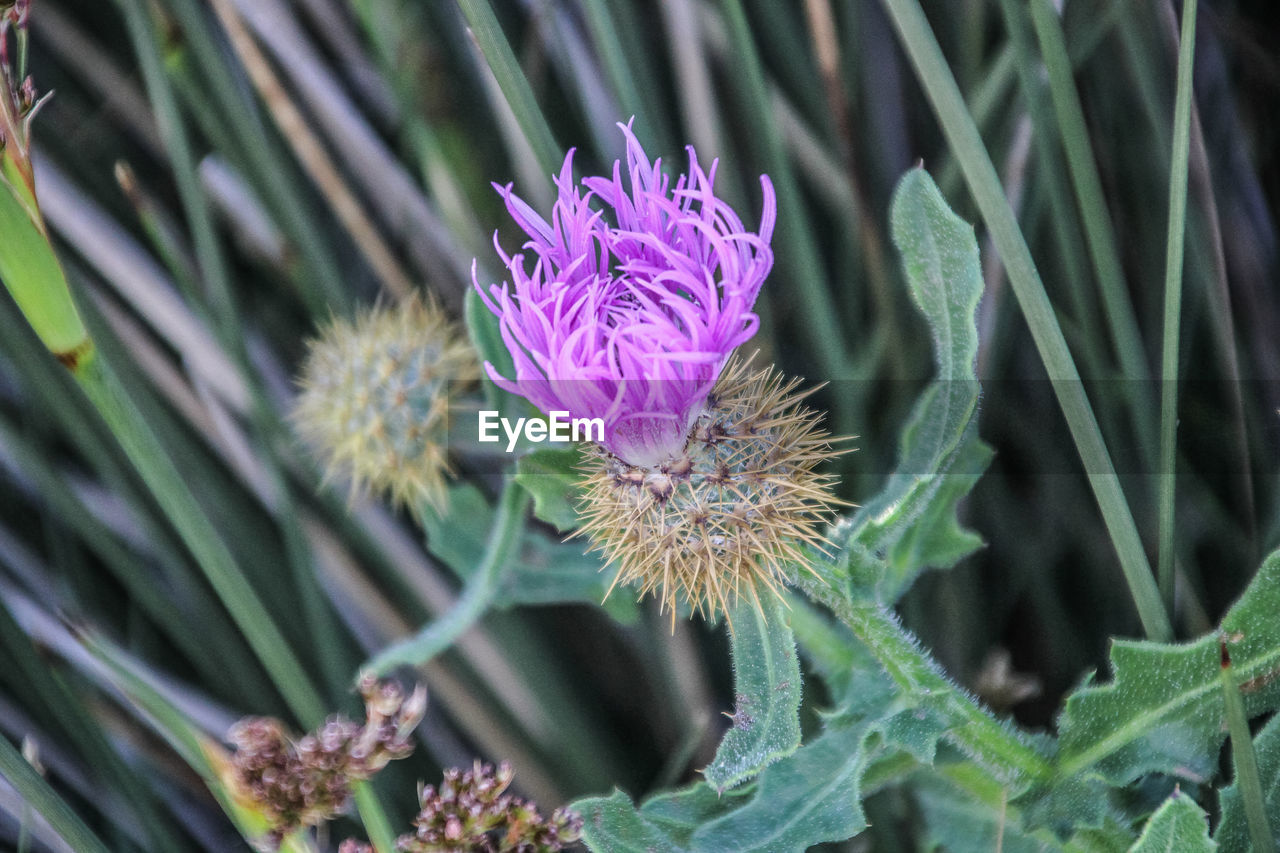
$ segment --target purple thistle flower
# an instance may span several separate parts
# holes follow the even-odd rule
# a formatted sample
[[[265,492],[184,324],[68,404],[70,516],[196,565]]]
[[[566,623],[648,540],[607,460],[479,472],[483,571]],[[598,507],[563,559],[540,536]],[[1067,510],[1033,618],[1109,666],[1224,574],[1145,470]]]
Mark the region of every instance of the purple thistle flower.
[[[503,338],[514,359],[515,379],[501,376],[491,364],[484,365],[491,379],[502,388],[522,396],[544,412],[566,411],[574,418],[601,418],[605,425],[604,446],[632,465],[656,465],[681,452],[690,428],[733,350],[756,334],[760,318],[751,310],[774,259],[769,244],[776,217],[775,193],[767,176],[761,176],[764,202],[759,233],[747,231],[737,213],[714,193],[716,162],[704,173],[689,145],[689,174],[678,177],[673,188],[656,161],[651,164],[628,124],[619,124],[627,143],[626,183],[621,163],[615,163],[612,177],[589,177],[574,185],[571,148],[555,181],[559,193],[549,223],[507,187],[497,186],[513,219],[530,237],[523,247],[534,259],[530,270],[523,252],[509,255],[493,240],[512,280],[485,290],[474,281],[488,308],[499,317]]]

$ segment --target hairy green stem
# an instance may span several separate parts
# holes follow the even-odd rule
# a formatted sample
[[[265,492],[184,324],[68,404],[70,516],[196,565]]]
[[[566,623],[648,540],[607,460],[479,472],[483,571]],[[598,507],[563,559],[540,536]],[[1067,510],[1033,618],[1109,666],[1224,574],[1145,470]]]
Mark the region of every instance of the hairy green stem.
[[[1167,607],[1171,613],[1174,597],[1174,530],[1176,478],[1175,474],[1177,421],[1180,324],[1188,178],[1196,12],[1197,0],[1188,0],[1184,5],[1178,65],[1170,180],[1170,194],[1165,279],[1165,296],[1161,380],[1161,408],[1158,528],[1159,543],[1158,560],[1159,586]]]
[[[1254,853],[1270,853],[1276,849],[1267,816],[1263,789],[1248,721],[1241,696],[1233,674],[1233,667],[1228,663],[1220,669],[1227,722],[1236,772],[1236,781],[1241,797]]]
[[[956,155],[967,183],[990,232],[1065,417],[1147,636],[1162,643],[1172,640],[1172,628],[1131,511],[1069,349],[1026,242],[1006,198],[992,161],[918,0],[883,0],[949,143]]]
[[[492,601],[522,537],[530,494],[513,478],[508,478],[498,504],[496,516],[480,564],[468,581],[464,593],[446,614],[428,625],[418,634],[387,647],[362,667],[362,673],[381,675],[401,665],[421,665],[450,646],[481,617]]]
[[[948,721],[947,738],[997,777],[1007,782],[1028,783],[1045,779],[1051,774],[1051,764],[1012,727],[996,719],[946,676],[939,665],[901,623],[891,609],[876,601],[852,601],[824,582],[810,577],[801,579],[798,584],[806,594],[832,611],[874,655],[894,683],[905,693],[940,711]]]

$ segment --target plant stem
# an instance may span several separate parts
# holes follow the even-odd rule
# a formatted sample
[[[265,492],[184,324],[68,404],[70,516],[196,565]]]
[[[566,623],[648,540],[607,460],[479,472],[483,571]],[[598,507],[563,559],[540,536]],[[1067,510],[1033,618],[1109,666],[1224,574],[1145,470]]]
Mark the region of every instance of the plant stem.
[[[921,700],[945,715],[948,723],[947,738],[1005,782],[1031,782],[1047,778],[1052,771],[1048,761],[1023,739],[1014,728],[996,719],[948,679],[939,666],[889,608],[876,601],[851,601],[822,580],[809,577],[800,579],[799,585],[811,598],[829,608],[873,654],[896,685],[908,695]]]
[[[510,476],[505,483],[489,538],[480,564],[469,579],[463,594],[446,614],[428,625],[418,634],[387,647],[362,667],[362,674],[371,672],[380,676],[400,665],[422,665],[455,642],[486,610],[496,594],[505,570],[509,565],[523,534],[530,494]]]
[[[1184,2],[1178,65],[1170,181],[1170,192],[1165,281],[1165,300],[1161,378],[1161,401],[1158,576],[1160,589],[1167,608],[1172,612],[1174,593],[1174,529],[1175,511],[1179,341],[1187,196],[1196,12],[1197,0]]]
[[[1236,771],[1236,781],[1244,808],[1254,853],[1268,853],[1276,849],[1267,817],[1263,790],[1248,722],[1240,692],[1232,674],[1233,669],[1228,660],[1221,670],[1221,674],[1226,716]]]
[[[361,820],[376,853],[392,853],[396,850],[395,835],[370,782],[363,781],[353,783],[352,788],[354,801],[357,807]]]
[[[1174,634],[1134,520],[1071,355],[1029,249],[1005,196],[998,175],[918,0],[883,0],[956,157],[1001,258],[1070,430],[1147,636],[1161,642],[1169,642]]]

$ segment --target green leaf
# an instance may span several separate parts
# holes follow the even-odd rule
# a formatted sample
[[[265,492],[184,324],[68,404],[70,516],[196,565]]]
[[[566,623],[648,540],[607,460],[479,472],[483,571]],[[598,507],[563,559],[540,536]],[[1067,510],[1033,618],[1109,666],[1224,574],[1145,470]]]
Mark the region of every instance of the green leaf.
[[[795,751],[801,740],[798,710],[801,699],[801,676],[794,638],[780,601],[770,600],[760,603],[742,596],[729,612],[731,649],[733,659],[736,703],[731,726],[721,742],[713,762],[704,771],[705,779],[721,792],[753,777],[769,764]]]
[[[859,785],[865,765],[864,745],[867,733],[865,725],[836,724],[787,759],[771,766],[759,776],[756,794],[749,802],[727,815],[707,823],[695,832],[693,838],[695,850],[804,851],[814,844],[844,840],[860,832],[866,825],[860,802]]]
[[[489,364],[501,375],[509,377],[514,376],[514,361],[503,340],[499,320],[488,308],[478,292],[468,286],[464,299],[464,317],[469,338],[478,355],[483,371],[488,370],[482,365]],[[498,402],[502,397],[500,390],[492,382],[484,381],[483,386],[487,407],[498,408]]]
[[[18,188],[26,186],[13,168],[0,169],[0,233],[5,237],[0,243],[0,281],[10,292],[23,314],[49,350],[56,354],[72,352],[87,342],[87,332],[73,301],[67,281],[49,240],[38,223],[39,213],[32,209],[29,193]],[[0,147],[0,166],[8,166],[11,160]]]
[[[1280,624],[1274,616],[1280,609],[1280,551],[1269,556],[1240,600],[1226,615],[1219,631],[1186,645],[1169,645],[1143,641],[1115,640],[1110,654],[1114,679],[1104,686],[1087,683],[1068,698],[1059,722],[1061,741],[1058,765],[1063,778],[1093,773],[1113,785],[1123,785],[1144,774],[1156,772],[1200,782],[1216,773],[1218,753],[1225,737],[1223,697],[1219,677],[1221,665],[1220,638],[1224,638],[1243,694],[1246,712],[1251,716],[1280,707]]]
[[[536,530],[526,530],[518,557],[504,574],[491,600],[492,607],[504,608],[513,606],[579,602],[602,606],[615,619],[630,625],[639,617],[635,603],[629,596],[617,594],[606,596],[615,573],[611,570],[603,570],[599,560],[584,552],[585,544],[578,542],[563,543]],[[478,489],[468,484],[459,484],[450,488],[447,514],[423,513],[422,522],[429,550],[465,581],[470,578],[481,559],[494,516],[493,507]]]
[[[1130,849],[1130,853],[1212,853],[1219,848],[1209,837],[1207,820],[1204,812],[1190,797],[1176,791],[1151,817],[1136,843]]]
[[[1066,840],[1041,827],[1013,802],[1013,791],[970,762],[943,764],[935,773],[917,773],[912,779],[912,790],[922,813],[927,841],[924,849],[942,849],[950,853],[983,853],[996,849],[1007,851],[1063,851],[1067,853],[1125,853],[1136,836],[1122,816],[1109,814],[1094,827],[1077,830]]]
[[[672,853],[693,853],[692,838],[694,831],[709,819],[724,814],[749,794],[746,788],[720,796],[707,784],[699,783],[687,788],[654,796],[638,810],[624,792],[615,790],[611,796],[581,799],[570,806],[584,818],[583,840],[591,850],[612,853],[647,853],[659,850]]]
[[[1270,719],[1253,740],[1264,797],[1265,810],[1270,823],[1274,826],[1280,826],[1280,715]],[[1224,853],[1248,853],[1250,846],[1250,835],[1238,782],[1223,788],[1220,793],[1221,818],[1214,837]]]
[[[565,533],[578,527],[578,513],[576,507],[576,497],[579,491],[578,485],[581,475],[577,467],[581,461],[581,451],[577,446],[565,448],[542,448],[519,458],[515,481],[533,496],[535,516]]]
[[[998,849],[1005,853],[1039,853],[1064,850],[1063,846],[1045,830],[1034,836],[1023,831],[1017,810],[1007,805],[1007,792],[983,776],[978,768],[970,764],[955,764],[947,767],[946,772],[915,776],[912,792],[923,819],[925,842],[921,849],[941,849],[951,853],[984,853]]]
[[[974,228],[953,212],[930,176],[922,169],[912,169],[901,179],[893,197],[890,215],[893,240],[901,254],[912,297],[932,328],[938,358],[939,380],[972,380],[978,348],[978,339],[974,315],[984,288]],[[968,421],[958,410],[958,421]]]
[[[954,510],[985,469],[992,453],[975,435],[980,390],[974,368],[978,344],[975,313],[984,287],[974,229],[952,212],[928,174],[918,168],[905,175],[895,192],[891,215],[894,241],[900,252],[913,299],[930,326],[934,338],[937,373],[934,381],[921,395],[901,436],[898,466],[879,495],[865,503],[846,528],[838,533],[846,546],[842,557],[856,587],[886,603],[897,602],[924,568],[948,568],[981,545],[981,539],[958,525]]]
[[[1060,745],[1053,783],[1027,793],[1020,802],[1035,824],[1046,824],[1063,831],[1070,827],[1097,826],[1106,818],[1109,788],[1123,786],[1145,774],[1160,773],[1197,784],[1217,774],[1219,752],[1227,733],[1221,677],[1221,644],[1224,639],[1248,717],[1280,708],[1280,628],[1273,617],[1280,605],[1280,551],[1267,558],[1249,588],[1223,620],[1220,630],[1186,645],[1116,640],[1111,655],[1114,677],[1109,684],[1095,685],[1091,676],[1067,701],[1059,721]]]
[[[586,799],[572,805],[585,817],[584,839],[592,850],[626,853],[659,850],[674,853],[713,853],[732,850],[736,853],[799,853],[817,844],[848,839],[866,827],[859,800],[859,780],[866,767],[865,743],[871,721],[846,717],[830,725],[819,738],[763,770],[756,782],[720,795],[706,783],[649,799],[637,811],[625,794],[615,791],[611,797]]]
[[[108,849],[102,842],[84,823],[68,803],[59,796],[50,785],[10,742],[5,735],[0,735],[0,778],[13,787],[21,801],[43,817],[49,825],[70,848],[85,853],[107,853]]]

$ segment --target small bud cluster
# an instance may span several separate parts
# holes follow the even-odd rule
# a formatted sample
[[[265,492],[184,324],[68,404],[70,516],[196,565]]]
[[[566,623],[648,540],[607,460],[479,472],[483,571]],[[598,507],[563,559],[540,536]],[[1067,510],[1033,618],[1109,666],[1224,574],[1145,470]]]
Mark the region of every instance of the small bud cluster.
[[[616,582],[638,585],[641,594],[654,593],[673,610],[681,597],[712,619],[744,593],[755,598],[761,585],[776,593],[791,564],[804,564],[802,546],[821,546],[823,517],[838,503],[832,493],[833,478],[813,470],[820,462],[834,455],[828,434],[819,428],[820,415],[797,405],[805,395],[795,393],[798,380],[785,381],[769,369],[753,372],[740,362],[727,367],[689,432],[682,452],[657,465],[632,465],[601,448],[586,462],[582,530],[609,563],[620,566]]]
[[[393,502],[417,509],[424,503],[439,507],[444,502],[450,383],[475,381],[479,369],[472,349],[438,306],[417,298],[392,306],[380,306],[360,315],[354,322],[335,320],[311,345],[300,379],[301,391],[293,417],[301,432],[329,461],[329,473],[349,476],[354,489],[365,487],[389,494]]]
[[[273,851],[287,835],[303,827],[314,826],[335,816],[348,805],[351,782],[369,779],[392,760],[408,756],[414,748],[409,737],[425,712],[426,692],[421,686],[406,697],[399,685],[366,677],[359,686],[366,705],[367,720],[363,726],[338,716],[328,720],[316,730],[295,741],[288,736],[278,719],[251,717],[240,720],[229,732],[228,741],[237,748],[232,759],[233,778],[238,797],[266,819],[271,828],[262,845]]]
[[[30,0],[0,0],[0,96],[0,151],[8,150],[9,155],[19,168],[28,186],[33,182],[29,180],[29,135],[30,122],[41,103],[34,86],[24,67],[15,67],[11,61],[9,39],[9,29],[14,30],[19,44],[19,66],[24,65],[28,23],[30,12]]]
[[[425,786],[420,795],[421,811],[414,821],[415,832],[399,837],[396,849],[405,853],[555,853],[580,839],[582,820],[577,814],[558,808],[548,819],[542,816],[534,804],[505,792],[513,779],[513,771],[505,761],[497,769],[477,762],[469,772],[454,768],[446,770],[440,787]],[[373,853],[369,845],[348,839],[340,848],[340,853]]]

